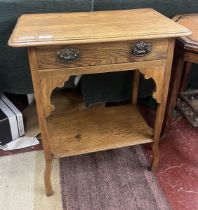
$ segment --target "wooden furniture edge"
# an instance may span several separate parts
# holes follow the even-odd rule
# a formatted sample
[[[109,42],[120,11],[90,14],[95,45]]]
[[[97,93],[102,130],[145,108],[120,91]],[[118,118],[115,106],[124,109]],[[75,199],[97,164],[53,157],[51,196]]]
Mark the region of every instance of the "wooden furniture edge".
[[[37,71],[35,70],[38,68],[36,55],[36,51],[34,47],[30,48],[28,48],[29,66],[30,64],[31,73],[33,82],[34,92],[36,100],[37,113],[38,113],[39,126],[41,130],[41,137],[44,151],[45,161],[46,163],[44,175],[44,180],[47,196],[49,196],[53,194],[50,178],[51,173],[52,169],[52,162],[53,158],[51,153],[50,150],[50,146],[48,140],[48,134],[47,125],[44,108],[43,107],[43,98],[40,89],[40,79]]]

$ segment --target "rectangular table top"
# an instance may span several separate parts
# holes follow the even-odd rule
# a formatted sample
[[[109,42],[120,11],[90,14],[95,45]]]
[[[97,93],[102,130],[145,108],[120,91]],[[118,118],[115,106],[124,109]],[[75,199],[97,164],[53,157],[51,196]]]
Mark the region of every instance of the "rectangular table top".
[[[189,30],[170,19],[162,15],[153,9],[147,9],[120,10],[108,11],[86,12],[60,13],[30,14],[25,14],[20,17],[14,30],[10,38],[9,43],[10,46],[17,47],[39,46],[46,45],[69,44],[87,43],[104,42],[119,41],[144,39],[166,38],[170,37],[187,36],[191,34]]]

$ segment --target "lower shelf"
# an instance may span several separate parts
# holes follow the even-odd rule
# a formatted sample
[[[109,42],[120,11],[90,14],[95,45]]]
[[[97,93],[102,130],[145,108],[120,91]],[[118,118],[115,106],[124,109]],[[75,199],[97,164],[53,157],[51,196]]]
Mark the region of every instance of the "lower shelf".
[[[93,108],[77,112],[55,115],[50,116],[47,120],[49,137],[50,149],[52,154],[56,157],[64,157],[111,149],[140,144],[153,142],[153,130],[148,126],[139,112],[135,106],[131,105],[125,105],[127,106],[122,106],[99,108]]]

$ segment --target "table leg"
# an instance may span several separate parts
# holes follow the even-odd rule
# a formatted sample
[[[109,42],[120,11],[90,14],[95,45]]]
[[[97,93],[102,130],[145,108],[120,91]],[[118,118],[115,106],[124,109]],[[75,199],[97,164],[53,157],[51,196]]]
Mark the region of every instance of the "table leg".
[[[38,68],[36,54],[35,48],[29,48],[28,51],[29,60],[32,78],[33,82],[35,98],[36,98],[36,104],[38,115],[39,125],[41,132],[41,137],[44,151],[46,163],[46,166],[44,176],[44,180],[46,192],[46,195],[49,196],[53,194],[50,177],[51,173],[52,165],[52,156],[50,152],[50,146],[48,140],[48,135],[46,118],[44,109],[43,104],[43,99],[40,89],[41,91],[40,82],[40,78],[38,74]]]
[[[171,73],[172,64],[175,39],[170,39],[169,42],[167,57],[166,65],[164,71],[164,75],[163,84],[162,82],[163,87],[161,95],[161,101],[158,105],[156,118],[154,128],[154,140],[152,149],[153,153],[153,156],[151,169],[153,172],[156,168],[158,164],[159,160],[159,145],[158,147],[160,137],[161,135],[162,128],[164,117],[166,107],[166,103],[168,94],[170,77]]]
[[[52,164],[52,158],[47,158],[46,156],[45,160],[46,158],[46,166],[44,174],[44,180],[46,192],[46,195],[49,196],[53,195],[52,184],[51,186],[51,181],[50,176],[51,178]]]
[[[138,94],[139,86],[140,73],[139,70],[134,70],[133,72],[132,87],[132,104],[136,105],[137,103]]]
[[[154,131],[154,140],[152,148],[153,153],[153,157],[152,162],[151,171],[154,171],[157,167],[159,160],[159,145],[158,147],[161,132],[163,120],[163,116],[165,111],[165,104],[163,103],[161,104],[159,104],[157,110],[157,114],[155,122]]]
[[[172,70],[170,82],[169,89],[168,97],[167,102],[166,110],[163,124],[162,135],[164,134],[169,127],[171,123],[172,117],[173,112],[176,104],[176,101],[180,86],[182,78],[183,70],[185,62],[184,63],[183,57],[179,56],[175,56],[174,64]]]
[[[184,66],[183,67],[183,72],[182,70],[183,73],[180,86],[179,89],[179,91],[184,91],[186,87],[188,77],[192,66],[192,63],[187,61],[186,61]]]

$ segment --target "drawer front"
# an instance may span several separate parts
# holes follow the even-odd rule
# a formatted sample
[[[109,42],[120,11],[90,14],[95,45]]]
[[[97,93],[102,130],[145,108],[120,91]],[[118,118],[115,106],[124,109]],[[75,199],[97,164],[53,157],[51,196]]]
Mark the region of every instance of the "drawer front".
[[[168,44],[168,40],[150,40],[127,42],[98,43],[88,44],[75,45],[61,46],[49,46],[37,47],[37,56],[38,66],[39,70],[55,69],[64,68],[83,67],[94,66],[126,63],[137,62],[155,60],[161,60],[166,59],[167,53]]]

